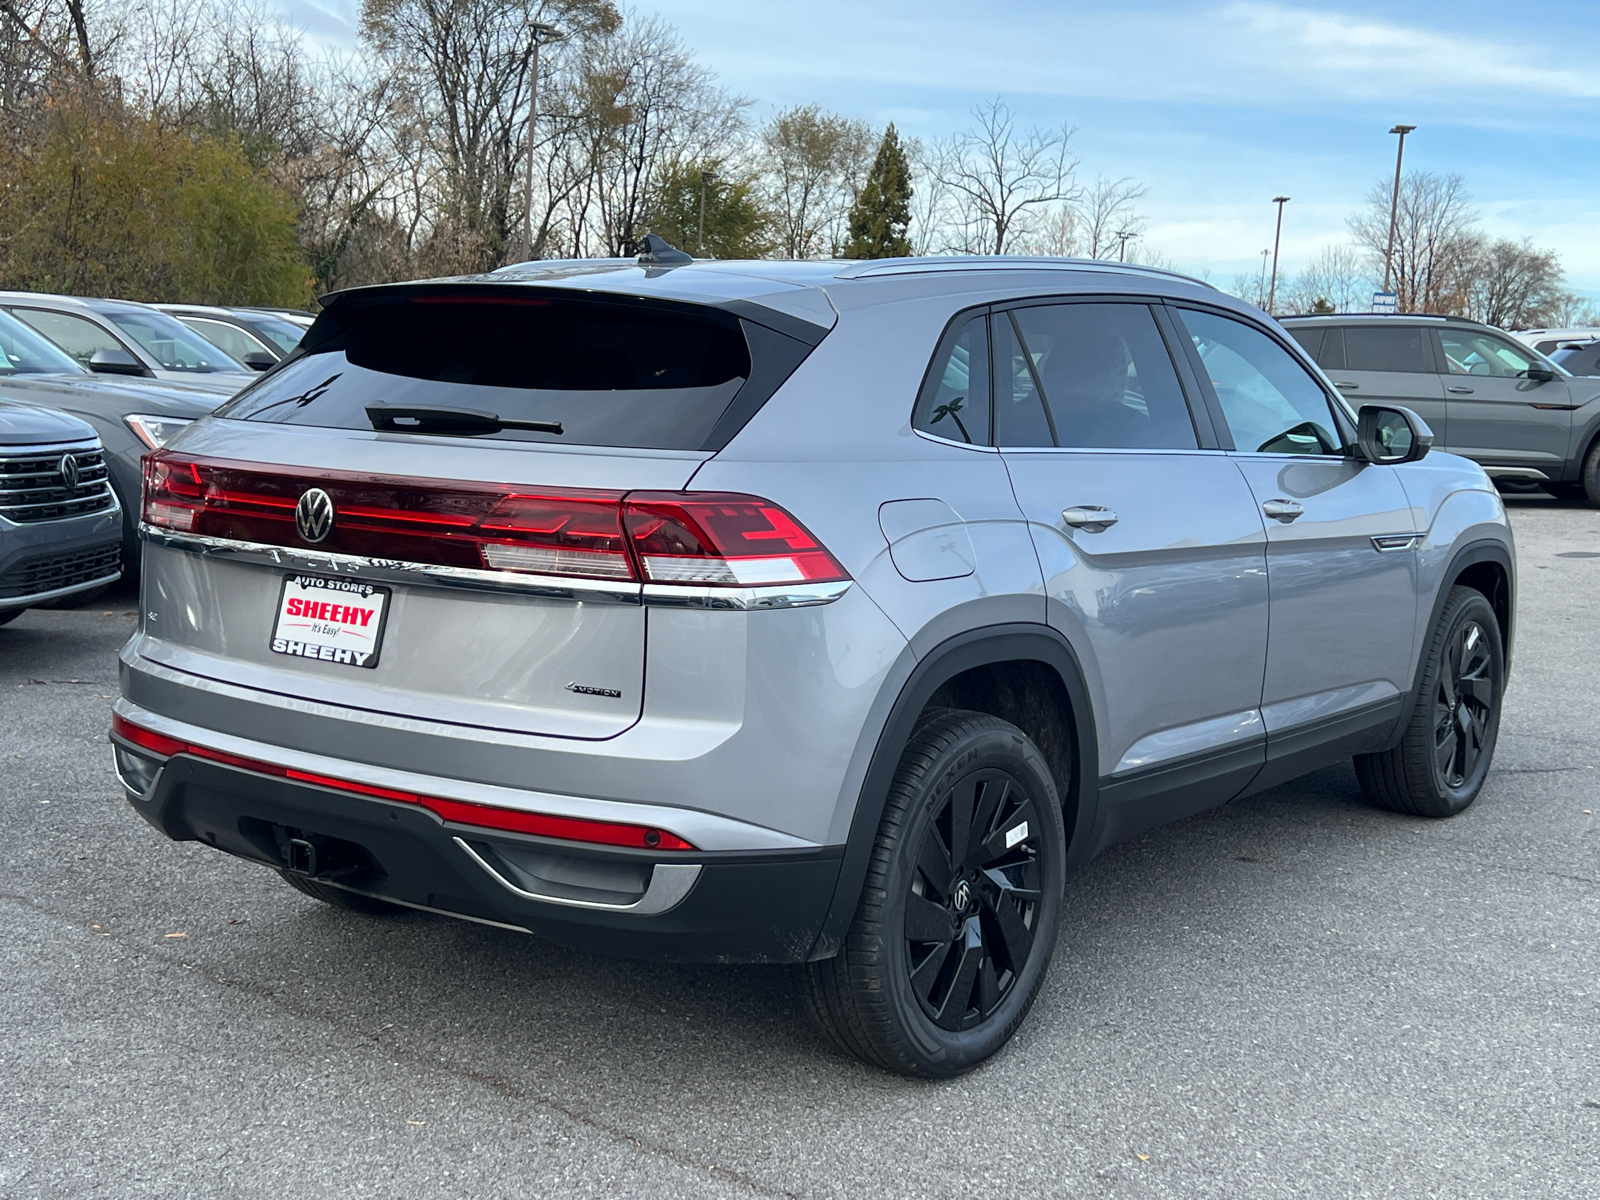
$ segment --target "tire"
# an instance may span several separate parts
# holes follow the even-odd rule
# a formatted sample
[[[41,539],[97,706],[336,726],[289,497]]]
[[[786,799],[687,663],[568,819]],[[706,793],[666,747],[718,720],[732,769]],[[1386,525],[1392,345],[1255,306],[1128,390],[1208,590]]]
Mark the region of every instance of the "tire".
[[[1505,680],[1503,645],[1497,619],[1487,599],[1475,589],[1453,586],[1430,638],[1416,706],[1399,745],[1389,751],[1356,757],[1353,762],[1364,793],[1373,804],[1398,813],[1437,818],[1458,815],[1476,800],[1489,770],[1497,738]]]
[[[1028,1013],[1046,974],[1059,927],[1064,891],[1066,840],[1059,796],[1045,757],[1019,728],[990,715],[944,708],[923,717],[904,752],[889,794],[856,915],[839,955],[804,967],[806,1003],[817,1029],[841,1050],[889,1071],[918,1078],[948,1078],[964,1073],[994,1054],[1008,1041]]]
[[[6,625],[20,617],[25,612],[29,610],[26,608],[13,608],[15,609],[0,610],[0,626]]]
[[[1597,440],[1589,449],[1584,459],[1580,480],[1582,491],[1590,505],[1600,507],[1600,440]]]
[[[406,907],[318,882],[305,876],[279,870],[279,874],[295,890],[336,908],[371,916],[387,916],[403,914],[411,911]]]

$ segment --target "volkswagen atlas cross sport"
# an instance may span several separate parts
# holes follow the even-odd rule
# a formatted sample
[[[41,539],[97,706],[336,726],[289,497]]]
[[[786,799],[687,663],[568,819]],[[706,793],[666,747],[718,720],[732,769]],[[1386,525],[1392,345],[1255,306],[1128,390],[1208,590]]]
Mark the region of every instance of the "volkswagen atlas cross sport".
[[[1501,501],[1480,467],[1430,449],[1426,423],[1398,406],[1350,409],[1297,344],[1256,310],[1182,276],[1112,264],[1000,259],[808,263],[695,263],[661,245],[635,260],[528,264],[477,277],[350,290],[331,297],[295,355],[146,459],[142,624],[122,653],[114,758],[133,807],[159,830],[271,867],[307,896],[365,914],[421,909],[533,933],[568,946],[661,960],[798,963],[817,1026],[841,1048],[894,1072],[945,1077],[973,1067],[1010,1038],[1039,992],[1062,918],[1065,873],[1116,840],[1354,756],[1362,789],[1378,805],[1425,817],[1460,813],[1481,791],[1496,739],[1515,609],[1513,543]]]

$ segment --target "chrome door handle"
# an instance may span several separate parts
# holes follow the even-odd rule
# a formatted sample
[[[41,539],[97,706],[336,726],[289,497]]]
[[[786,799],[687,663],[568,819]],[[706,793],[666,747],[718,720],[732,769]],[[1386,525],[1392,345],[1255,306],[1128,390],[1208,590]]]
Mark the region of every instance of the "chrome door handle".
[[[1079,505],[1062,510],[1062,519],[1067,526],[1087,532],[1100,532],[1117,523],[1119,518],[1116,513],[1105,507],[1094,505]]]
[[[1265,501],[1262,506],[1262,511],[1269,517],[1274,518],[1284,523],[1292,522],[1304,513],[1303,507],[1298,503],[1280,498]]]
[[[1474,389],[1469,387],[1456,385],[1451,385],[1447,387],[1448,392],[1459,394],[1473,394]]]
[[[1344,391],[1355,390],[1359,390],[1359,385],[1351,382],[1335,382],[1336,388]]]

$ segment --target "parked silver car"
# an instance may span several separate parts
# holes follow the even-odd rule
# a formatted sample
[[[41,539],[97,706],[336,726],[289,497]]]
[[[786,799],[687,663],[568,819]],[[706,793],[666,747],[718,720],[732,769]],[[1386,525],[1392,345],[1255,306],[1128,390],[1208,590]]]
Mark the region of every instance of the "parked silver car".
[[[566,945],[662,959],[805,963],[810,1011],[835,1044],[893,1072],[949,1077],[996,1052],[1027,1014],[1054,950],[1067,872],[1114,841],[1353,756],[1366,795],[1397,812],[1447,817],[1479,795],[1494,749],[1514,623],[1514,545],[1499,495],[1476,464],[1429,450],[1427,425],[1400,407],[1349,408],[1293,341],[1254,309],[1182,276],[1112,264],[995,259],[892,260],[874,263],[702,263],[656,243],[642,259],[525,265],[482,277],[360,289],[333,297],[292,360],[147,459],[142,625],[124,649],[112,740],[129,801],[156,828],[274,868],[308,896],[367,913],[417,908],[538,934]]]
[[[9,624],[31,606],[55,603],[107,587],[120,577],[120,510],[109,486],[101,448],[92,428],[77,419],[49,409],[0,399],[0,625]]]
[[[0,292],[0,308],[23,320],[92,372],[162,380],[230,395],[255,379],[256,372],[235,360],[167,314],[134,302],[18,292]]]
[[[1577,377],[1530,346],[1497,329],[1466,318],[1416,315],[1378,316],[1339,315],[1284,318],[1284,323],[1351,402],[1401,404],[1421,414],[1435,433],[1436,447],[1473,459],[1493,478],[1539,484],[1555,493],[1600,505],[1600,378]]]

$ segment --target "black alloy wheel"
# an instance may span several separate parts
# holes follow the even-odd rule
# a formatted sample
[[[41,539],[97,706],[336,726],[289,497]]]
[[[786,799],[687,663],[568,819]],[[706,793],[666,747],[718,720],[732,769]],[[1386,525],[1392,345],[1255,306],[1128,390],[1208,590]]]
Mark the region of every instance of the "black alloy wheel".
[[[1031,953],[1040,911],[1040,864],[1033,834],[1042,828],[1035,803],[1022,782],[1002,769],[984,768],[957,779],[923,832],[906,900],[904,931],[909,985],[924,1013],[939,1027],[952,1031],[972,1028],[992,1016],[1015,985]]]
[[[1494,609],[1482,592],[1458,585],[1450,590],[1438,620],[1425,643],[1419,690],[1413,710],[1398,745],[1384,752],[1356,756],[1354,763],[1363,791],[1375,805],[1415,816],[1448,817],[1462,812],[1476,799],[1488,774],[1497,738],[1505,676],[1502,636]]]
[[[1449,789],[1460,789],[1473,774],[1486,748],[1486,737],[1494,711],[1496,692],[1490,641],[1481,622],[1470,619],[1453,630],[1435,688],[1434,715],[1434,758],[1441,782]]]
[[[1055,774],[1071,764],[1050,764],[1023,731],[996,716],[961,710],[937,709],[924,714],[906,747],[887,798],[854,921],[837,956],[804,967],[805,996],[814,1024],[834,1045],[866,1062],[914,1078],[950,1078],[971,1069],[1002,1048],[1025,1019],[1047,973],[1064,904],[1066,838]]]

